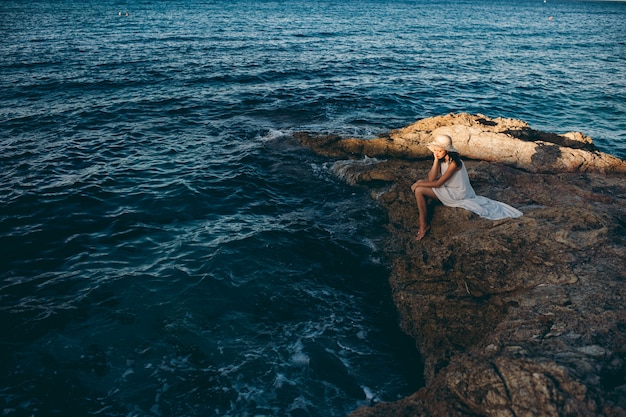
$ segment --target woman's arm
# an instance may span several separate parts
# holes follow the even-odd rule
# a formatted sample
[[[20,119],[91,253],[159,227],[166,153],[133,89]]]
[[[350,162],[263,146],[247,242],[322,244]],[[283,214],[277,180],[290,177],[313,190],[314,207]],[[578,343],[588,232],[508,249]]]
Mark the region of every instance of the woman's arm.
[[[432,181],[430,182],[436,181],[437,177],[440,173],[440,160],[436,157],[438,156],[434,156],[434,159],[433,164],[430,171],[429,172],[428,177],[428,181]]]
[[[430,172],[429,175],[429,181],[419,181],[415,184],[416,186],[434,188],[439,188],[448,181],[457,169],[458,165],[454,161],[450,161],[447,169],[438,179],[434,180],[430,180]],[[433,166],[436,164],[434,162]]]

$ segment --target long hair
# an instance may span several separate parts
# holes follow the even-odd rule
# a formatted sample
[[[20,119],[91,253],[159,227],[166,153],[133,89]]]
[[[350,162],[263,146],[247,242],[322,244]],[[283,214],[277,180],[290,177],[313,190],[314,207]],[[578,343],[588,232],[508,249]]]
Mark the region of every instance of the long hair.
[[[447,152],[447,153],[452,161],[453,160],[456,164],[458,167],[462,166],[462,162],[460,156],[461,155],[457,152]]]
[[[454,161],[457,166],[460,167],[462,166],[462,161],[458,152],[452,152],[446,151],[446,153],[452,161]]]

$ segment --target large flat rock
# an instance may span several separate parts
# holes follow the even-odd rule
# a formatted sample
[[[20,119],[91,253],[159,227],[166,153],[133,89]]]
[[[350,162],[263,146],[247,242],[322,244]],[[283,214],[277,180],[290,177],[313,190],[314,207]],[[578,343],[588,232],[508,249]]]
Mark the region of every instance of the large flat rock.
[[[557,172],[617,172],[626,173],[626,161],[605,153],[599,152],[589,137],[579,132],[570,132],[562,134],[542,132],[532,129],[524,122],[515,119],[499,118],[491,119],[482,115],[471,115],[463,113],[435,117],[421,120],[405,128],[394,130],[387,135],[375,139],[343,138],[330,136],[320,137],[306,137],[307,145],[313,147],[317,152],[330,156],[366,155],[372,157],[424,158],[429,156],[430,152],[426,146],[436,134],[446,134],[453,138],[455,146],[465,158],[487,161],[497,162],[532,172],[552,173]]]

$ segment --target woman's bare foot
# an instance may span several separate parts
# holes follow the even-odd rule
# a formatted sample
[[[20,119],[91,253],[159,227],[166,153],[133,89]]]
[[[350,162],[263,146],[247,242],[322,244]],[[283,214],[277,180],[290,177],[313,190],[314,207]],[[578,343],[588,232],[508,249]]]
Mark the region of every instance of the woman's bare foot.
[[[416,236],[416,240],[418,241],[422,240],[430,229],[430,226],[426,226],[424,227],[420,227],[420,228]]]

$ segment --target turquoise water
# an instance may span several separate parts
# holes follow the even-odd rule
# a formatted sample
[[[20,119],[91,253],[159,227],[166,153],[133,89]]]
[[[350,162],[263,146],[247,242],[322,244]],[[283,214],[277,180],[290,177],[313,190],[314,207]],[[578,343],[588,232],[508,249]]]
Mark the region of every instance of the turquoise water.
[[[360,406],[405,396],[422,385],[419,358],[412,341],[401,335],[387,285],[388,269],[382,251],[385,215],[364,190],[346,185],[335,173],[335,163],[299,147],[292,134],[301,131],[370,137],[422,118],[456,111],[523,119],[534,128],[554,132],[581,131],[591,136],[601,150],[626,157],[626,3],[614,2],[381,1],[143,1],[61,2],[0,2],[0,167],[0,319],[2,323],[0,389],[4,416],[128,416],[341,416]]]

